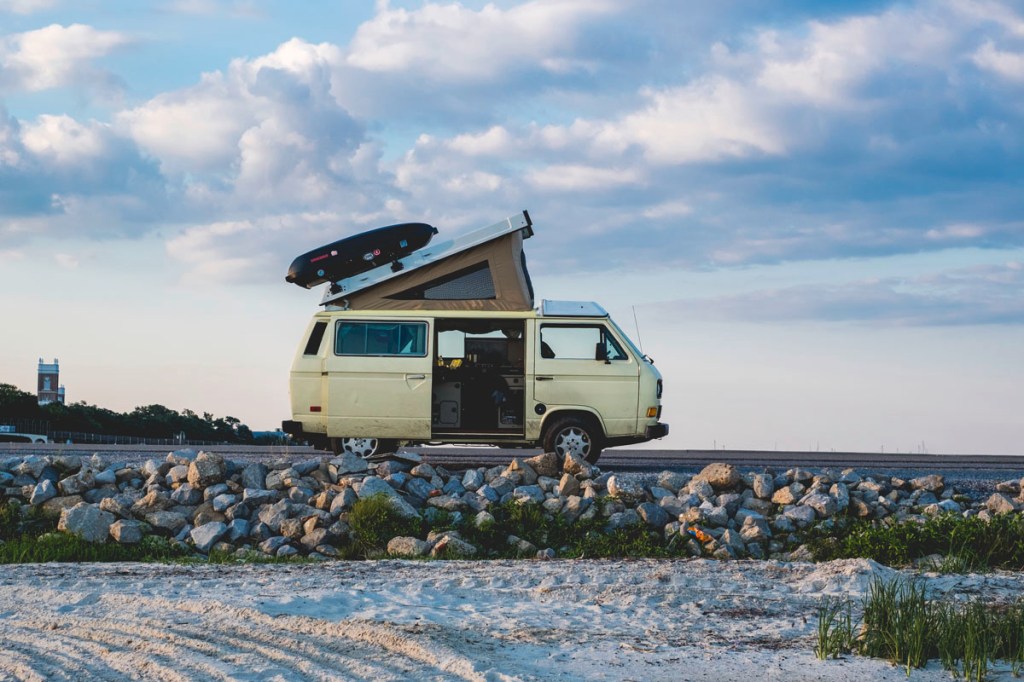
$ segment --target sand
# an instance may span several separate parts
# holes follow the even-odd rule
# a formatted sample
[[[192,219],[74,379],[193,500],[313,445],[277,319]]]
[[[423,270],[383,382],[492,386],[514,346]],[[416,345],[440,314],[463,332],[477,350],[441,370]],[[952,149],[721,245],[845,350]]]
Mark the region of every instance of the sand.
[[[50,564],[0,567],[0,680],[121,679],[202,680],[724,680],[756,677],[760,680],[906,680],[905,673],[883,661],[858,658],[821,662],[814,658],[815,609],[823,595],[863,597],[874,574],[893,578],[897,572],[869,561],[851,560],[819,564],[696,560],[429,562],[385,561],[293,565],[187,566],[142,564]],[[923,577],[934,595],[954,599],[974,597],[1006,601],[1024,593],[1024,575],[994,572],[984,575]],[[951,677],[935,664],[913,674],[913,680],[947,680]],[[1012,679],[1004,668],[991,679]]]

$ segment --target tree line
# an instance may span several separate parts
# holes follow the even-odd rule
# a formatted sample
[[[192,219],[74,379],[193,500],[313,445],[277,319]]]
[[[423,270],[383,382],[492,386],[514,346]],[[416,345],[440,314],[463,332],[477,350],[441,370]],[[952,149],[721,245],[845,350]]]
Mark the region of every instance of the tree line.
[[[46,422],[49,432],[78,432],[157,439],[176,439],[183,433],[185,440],[210,441],[245,444],[253,443],[257,440],[248,426],[235,417],[216,417],[207,411],[200,415],[188,409],[179,412],[158,404],[137,407],[130,412],[122,413],[82,402],[65,405],[60,403],[38,404],[37,397],[10,384],[0,383],[0,423],[19,421]]]

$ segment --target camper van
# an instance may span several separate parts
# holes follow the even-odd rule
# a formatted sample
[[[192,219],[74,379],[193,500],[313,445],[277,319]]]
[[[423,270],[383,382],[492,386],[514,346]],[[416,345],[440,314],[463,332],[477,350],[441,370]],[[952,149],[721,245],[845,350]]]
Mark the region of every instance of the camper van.
[[[667,435],[669,426],[660,422],[663,381],[657,369],[596,302],[545,301],[535,308],[521,243],[533,233],[528,213],[503,222],[392,263],[332,283],[324,297],[324,309],[312,316],[291,366],[290,390],[293,418],[283,424],[284,431],[321,447],[366,457],[407,444],[466,443],[540,448],[563,455],[569,451],[595,463],[604,447],[642,442]]]

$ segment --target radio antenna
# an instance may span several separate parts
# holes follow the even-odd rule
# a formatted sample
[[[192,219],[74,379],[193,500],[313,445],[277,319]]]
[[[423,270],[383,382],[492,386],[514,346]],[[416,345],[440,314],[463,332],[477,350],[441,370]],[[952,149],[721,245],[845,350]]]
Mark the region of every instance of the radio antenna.
[[[638,344],[642,354],[643,352],[643,346],[636,314],[634,305],[632,308],[637,337]]]

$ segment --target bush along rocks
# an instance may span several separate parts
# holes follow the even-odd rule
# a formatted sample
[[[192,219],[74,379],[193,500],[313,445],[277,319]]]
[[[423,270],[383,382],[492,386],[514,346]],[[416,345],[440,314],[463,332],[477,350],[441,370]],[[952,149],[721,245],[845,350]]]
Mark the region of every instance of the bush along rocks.
[[[945,513],[986,519],[1024,509],[1020,481],[1004,481],[990,498],[975,501],[945,485],[941,475],[904,480],[886,476],[862,476],[852,470],[815,472],[799,469],[742,473],[730,464],[712,463],[696,476],[665,471],[646,484],[636,475],[605,474],[579,457],[548,453],[498,466],[450,472],[409,452],[375,464],[346,455],[295,462],[235,463],[212,453],[181,450],[140,464],[113,463],[98,456],[0,458],[0,503],[21,505],[23,511],[59,518],[58,529],[91,542],[139,543],[147,535],[157,535],[203,556],[215,551],[241,556],[305,556],[315,558],[370,556],[465,558],[495,555],[494,545],[507,556],[547,558],[569,554],[571,546],[547,546],[546,539],[523,538],[511,532],[495,540],[500,520],[516,509],[521,527],[551,525],[560,529],[584,528],[589,539],[596,532],[610,537],[629,528],[673,553],[729,558],[805,559],[810,554],[803,542],[809,529],[827,530],[839,518],[918,520]],[[394,522],[377,521],[384,516],[394,516]]]

